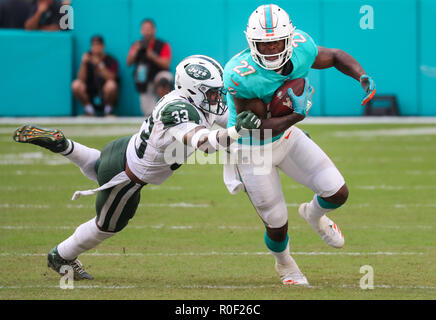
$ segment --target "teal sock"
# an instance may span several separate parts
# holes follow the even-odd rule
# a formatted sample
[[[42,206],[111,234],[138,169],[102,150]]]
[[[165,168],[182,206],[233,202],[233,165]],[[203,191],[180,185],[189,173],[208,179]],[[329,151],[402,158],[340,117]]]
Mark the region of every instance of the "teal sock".
[[[338,208],[342,205],[335,204],[327,201],[323,199],[319,196],[315,194],[312,200],[309,204],[311,214],[313,214],[320,217],[324,215],[328,212]]]
[[[330,210],[339,208],[341,205],[342,204],[337,204],[329,202],[325,200],[319,196],[317,196],[317,200],[320,207],[324,209]]]
[[[275,240],[270,239],[266,231],[265,233],[264,240],[266,245],[268,249],[274,252],[283,252],[286,248],[289,240],[289,236],[287,234],[285,240],[281,242],[273,241]]]

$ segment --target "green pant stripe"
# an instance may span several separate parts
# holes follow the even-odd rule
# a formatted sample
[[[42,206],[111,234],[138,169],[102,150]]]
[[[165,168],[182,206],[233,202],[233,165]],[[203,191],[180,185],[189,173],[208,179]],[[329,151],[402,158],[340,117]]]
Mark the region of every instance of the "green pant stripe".
[[[140,201],[141,186],[131,181],[128,181],[109,189],[98,191],[96,202],[96,209],[98,225],[103,231],[118,232],[124,228],[128,223],[130,219],[134,216]],[[100,186],[108,182],[116,175],[125,170],[125,156],[130,137],[124,137],[115,140],[106,145],[102,151],[99,160],[96,165],[98,182]]]
[[[127,202],[132,196],[141,186],[135,183],[134,182],[132,187],[130,183],[129,186],[131,186],[125,193],[120,200],[116,208],[111,217],[109,224],[108,231],[114,231],[116,228],[118,220],[119,220],[122,213],[123,212]]]
[[[116,197],[120,191],[125,185],[129,183],[128,181],[124,183],[123,183],[112,188],[109,195],[106,200],[99,214],[98,225],[98,226],[103,227],[107,215]],[[108,191],[104,190],[100,192],[106,192]]]
[[[103,225],[102,226],[104,230],[111,231],[107,228],[109,228],[109,223],[121,200],[124,196],[135,184],[134,182],[128,180],[127,184],[123,183],[124,186],[122,188],[116,195],[111,204],[106,214]]]

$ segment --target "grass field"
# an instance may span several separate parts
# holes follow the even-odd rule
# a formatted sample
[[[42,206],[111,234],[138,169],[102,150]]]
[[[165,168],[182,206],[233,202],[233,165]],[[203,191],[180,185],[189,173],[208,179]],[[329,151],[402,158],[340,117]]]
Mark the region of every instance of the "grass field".
[[[391,299],[436,299],[436,124],[416,125],[409,124],[355,125],[301,125],[334,161],[346,179],[350,192],[349,202],[331,215],[345,235],[345,247],[339,250],[328,247],[298,214],[297,205],[311,199],[313,193],[282,175],[282,184],[288,206],[291,252],[311,284],[309,288],[283,287],[274,270],[274,258],[268,254],[263,241],[264,228],[245,194],[229,195],[222,181],[222,167],[218,165],[184,165],[162,186],[147,186],[143,189],[141,204],[135,216],[126,229],[97,248],[81,256],[81,260],[95,279],[91,282],[76,282],[73,290],[59,289],[59,276],[46,267],[46,254],[52,247],[72,234],[78,225],[92,218],[94,214],[94,197],[84,197],[74,201],[70,200],[74,191],[92,188],[95,184],[84,177],[76,167],[60,156],[35,146],[15,143],[11,138],[15,125],[0,125],[0,299]],[[100,149],[113,138],[135,132],[140,125],[49,125],[64,129],[66,135],[86,145]],[[359,285],[362,275],[359,268],[368,264],[374,269],[374,289],[362,290]]]

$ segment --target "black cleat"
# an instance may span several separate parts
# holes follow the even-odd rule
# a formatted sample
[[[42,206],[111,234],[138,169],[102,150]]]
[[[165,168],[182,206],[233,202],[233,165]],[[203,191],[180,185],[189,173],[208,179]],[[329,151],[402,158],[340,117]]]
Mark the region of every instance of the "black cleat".
[[[68,260],[63,259],[59,254],[56,247],[49,252],[47,259],[47,263],[48,267],[52,269],[61,275],[66,274],[60,272],[62,265],[68,265],[73,269],[74,273],[74,280],[93,280],[94,278],[84,270],[82,263],[78,259]]]
[[[68,147],[68,141],[60,130],[56,129],[52,129],[40,128],[33,126],[29,125],[25,125],[15,130],[13,137],[13,139],[17,142],[34,144],[45,148],[55,153],[59,153],[65,151]]]

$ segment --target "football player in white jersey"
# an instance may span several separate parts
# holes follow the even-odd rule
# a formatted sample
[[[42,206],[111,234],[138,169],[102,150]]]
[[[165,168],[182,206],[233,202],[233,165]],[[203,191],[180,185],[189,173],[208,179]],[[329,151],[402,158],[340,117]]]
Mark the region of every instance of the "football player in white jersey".
[[[236,164],[233,169],[237,171],[236,179],[227,179],[228,190],[233,191],[239,179],[266,228],[265,237],[265,244],[275,258],[275,267],[284,285],[308,285],[308,281],[290,255],[288,229],[288,212],[281,185],[278,168],[289,177],[312,190],[314,194],[313,199],[299,206],[299,213],[329,246],[340,248],[344,245],[344,238],[339,228],[326,214],[344,204],[348,196],[348,189],[341,174],[334,164],[321,148],[294,125],[305,118],[310,107],[313,88],[308,84],[307,77],[310,69],[324,69],[334,67],[359,82],[365,91],[362,106],[375,95],[375,84],[355,59],[342,50],[319,47],[307,33],[294,27],[287,13],[276,5],[271,4],[259,6],[251,15],[245,32],[249,47],[231,59],[224,68],[224,86],[228,90],[227,99],[229,114],[228,128],[234,125],[238,114],[247,110],[253,111],[261,120],[260,132],[270,131],[272,138],[268,141],[260,140],[262,146],[268,145],[272,150],[272,158],[271,173],[264,175],[256,174],[254,164]],[[270,117],[267,111],[274,93],[286,81],[299,78],[306,78],[305,91],[297,97],[290,88],[287,92],[293,107],[293,113],[279,117]],[[246,144],[250,147],[257,141],[243,138],[237,141],[242,146]],[[231,173],[224,171],[224,177],[231,177]]]
[[[71,236],[54,247],[47,256],[48,266],[60,274],[62,265],[72,266],[75,279],[94,279],[84,269],[77,257],[82,253],[93,248],[123,229],[134,215],[139,204],[141,189],[148,184],[159,185],[169,178],[188,156],[198,149],[208,153],[214,152],[218,149],[227,147],[231,143],[241,137],[242,129],[257,129],[261,121],[251,112],[246,112],[238,116],[235,126],[225,129],[212,130],[212,125],[216,123],[222,127],[226,126],[228,114],[223,98],[223,67],[215,60],[205,55],[196,55],[185,58],[176,68],[175,89],[159,101],[150,117],[146,118],[138,133],[131,136],[117,139],[106,145],[102,151],[87,147],[65,137],[60,130],[45,129],[29,125],[18,128],[14,133],[14,141],[35,144],[66,157],[79,167],[82,173],[90,179],[98,182],[100,187],[92,190],[78,191],[73,195],[73,200],[82,195],[91,195],[97,193],[96,204],[96,217],[79,226]],[[179,143],[185,151],[181,161],[170,163],[165,155],[168,146]]]

